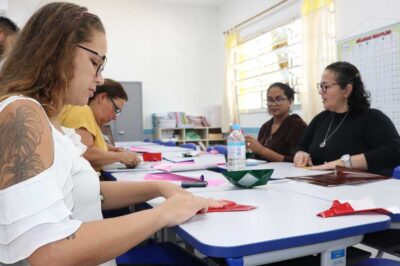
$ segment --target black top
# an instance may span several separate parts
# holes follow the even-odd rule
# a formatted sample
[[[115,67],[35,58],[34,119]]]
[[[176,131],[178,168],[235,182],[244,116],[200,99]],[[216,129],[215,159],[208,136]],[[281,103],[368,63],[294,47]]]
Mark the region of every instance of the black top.
[[[282,123],[278,129],[275,133],[271,135],[271,129],[273,122],[273,118],[263,124],[258,135],[258,141],[264,146],[284,156],[284,162],[293,162],[294,155],[298,148],[298,143],[299,143],[303,133],[307,126],[305,122],[296,114],[292,114],[287,117]],[[256,154],[256,158],[265,159],[260,156]]]
[[[327,162],[339,159],[342,155],[347,154],[354,155],[364,153],[366,159],[369,172],[390,176],[392,175],[393,168],[400,165],[400,137],[392,121],[384,114],[380,111],[375,109],[368,109],[360,113],[350,112],[344,120],[345,113],[340,114],[328,111],[324,111],[317,115],[311,122],[304,134],[299,146],[301,150],[308,152],[312,159],[313,165],[318,165]],[[332,121],[330,132],[327,134],[331,136],[326,142],[324,149],[319,146],[324,139],[331,121]],[[331,134],[337,127],[336,132],[332,136]],[[343,119],[343,123],[337,128],[339,124]]]

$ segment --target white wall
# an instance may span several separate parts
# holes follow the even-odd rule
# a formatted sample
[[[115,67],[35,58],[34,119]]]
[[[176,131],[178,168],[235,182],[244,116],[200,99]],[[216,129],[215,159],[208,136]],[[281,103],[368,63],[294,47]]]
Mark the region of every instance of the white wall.
[[[204,106],[222,103],[222,83],[223,68],[220,58],[220,45],[219,38],[221,34],[217,26],[219,22],[219,15],[217,7],[203,7],[196,5],[190,5],[154,2],[147,0],[73,0],[79,4],[88,7],[89,11],[99,15],[106,28],[108,39],[108,62],[103,76],[123,81],[143,81],[143,98],[144,128],[151,128],[151,113],[155,112],[176,111],[184,111],[190,114],[204,114]],[[9,4],[8,16],[13,19],[21,26],[38,6],[47,1],[33,0],[11,0]]]
[[[400,1],[396,0],[335,0],[336,8],[336,37],[338,41],[360,34],[396,23],[400,21]]]

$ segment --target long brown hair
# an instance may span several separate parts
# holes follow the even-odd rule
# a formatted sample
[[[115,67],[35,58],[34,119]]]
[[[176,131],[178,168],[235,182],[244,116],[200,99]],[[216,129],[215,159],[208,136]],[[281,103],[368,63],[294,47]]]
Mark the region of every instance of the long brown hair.
[[[76,44],[89,41],[94,31],[105,32],[103,25],[99,18],[95,15],[88,12],[86,8],[71,3],[59,2],[55,2],[46,5],[40,8],[29,20],[21,31],[10,55],[3,66],[0,73],[0,101],[12,95],[22,95],[34,98],[41,103],[49,117],[57,115],[60,111],[66,100],[68,92],[68,85],[72,78],[74,73],[73,64],[75,53]]]

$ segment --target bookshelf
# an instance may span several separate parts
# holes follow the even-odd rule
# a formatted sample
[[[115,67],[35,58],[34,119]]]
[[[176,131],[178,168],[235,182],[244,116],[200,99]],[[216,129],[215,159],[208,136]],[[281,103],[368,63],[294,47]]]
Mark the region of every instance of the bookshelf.
[[[198,144],[196,143],[201,142],[207,147],[211,145],[220,144],[226,144],[226,139],[222,132],[221,127],[192,127],[188,128],[154,128],[154,139],[160,139],[163,141],[167,141],[171,140],[176,142],[178,145],[186,143],[193,143]]]

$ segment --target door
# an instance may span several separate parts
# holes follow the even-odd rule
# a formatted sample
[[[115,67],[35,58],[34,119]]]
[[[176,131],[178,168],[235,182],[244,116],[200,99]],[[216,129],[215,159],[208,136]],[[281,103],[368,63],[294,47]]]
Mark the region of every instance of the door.
[[[142,96],[142,82],[121,82],[124,89],[128,95],[128,101],[125,105],[121,113],[115,121],[111,121],[110,124],[112,130],[114,141],[139,141],[143,140],[143,119]]]

